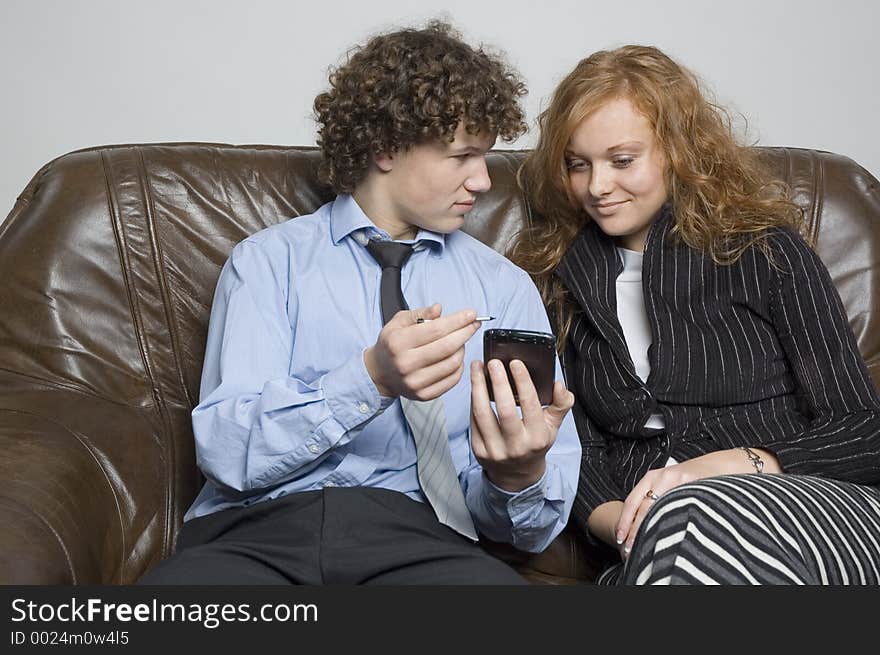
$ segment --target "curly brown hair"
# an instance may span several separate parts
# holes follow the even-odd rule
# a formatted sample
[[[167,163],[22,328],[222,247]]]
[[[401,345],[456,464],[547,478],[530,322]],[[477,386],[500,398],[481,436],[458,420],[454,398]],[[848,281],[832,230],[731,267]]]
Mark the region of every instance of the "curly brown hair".
[[[355,47],[345,64],[333,71],[329,77],[330,89],[316,97],[314,104],[315,118],[319,125],[317,141],[323,156],[318,176],[338,193],[351,193],[366,176],[372,157],[378,154],[403,151],[415,145],[431,141],[453,141],[456,129],[462,120],[468,133],[490,132],[510,143],[527,130],[519,98],[528,93],[517,73],[498,56],[466,45],[448,23],[433,20],[423,29],[407,29],[373,37],[364,47]]]
[[[648,119],[668,163],[666,173],[668,196],[674,216],[673,234],[690,246],[708,253],[719,264],[733,264],[747,248],[757,245],[767,252],[766,237],[768,229],[777,226],[803,227],[803,211],[791,201],[788,188],[770,175],[757,150],[737,143],[727,111],[709,100],[697,77],[655,47],[631,45],[608,51],[599,51],[582,60],[557,88],[548,107],[539,117],[540,137],[534,150],[527,156],[518,176],[535,212],[531,225],[520,233],[508,256],[533,276],[554,321],[560,350],[564,347],[574,313],[564,286],[553,270],[589,218],[572,194],[564,153],[574,131],[583,120],[612,99],[625,98]]]

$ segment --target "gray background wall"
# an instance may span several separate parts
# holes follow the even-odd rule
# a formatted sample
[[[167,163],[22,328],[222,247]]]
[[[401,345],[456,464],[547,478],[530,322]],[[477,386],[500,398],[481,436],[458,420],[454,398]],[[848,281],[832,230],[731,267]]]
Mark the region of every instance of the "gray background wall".
[[[718,4],[701,0],[628,0],[624,2],[529,0],[450,0],[433,6],[406,0],[333,1],[249,0],[0,0],[0,220],[4,219],[19,192],[42,163],[71,150],[100,144],[169,141],[293,144],[314,144],[311,101],[324,88],[328,66],[339,63],[347,47],[378,31],[442,15],[452,20],[469,40],[502,48],[528,81],[531,91],[525,104],[532,123],[557,82],[589,51],[630,43],[655,44],[696,71],[716,91],[717,99],[748,118],[746,133],[752,142],[824,149],[848,155],[880,178],[880,142],[876,135],[880,110],[880,87],[878,83],[880,4],[869,0],[743,0]],[[528,135],[509,147],[530,147],[535,136]]]

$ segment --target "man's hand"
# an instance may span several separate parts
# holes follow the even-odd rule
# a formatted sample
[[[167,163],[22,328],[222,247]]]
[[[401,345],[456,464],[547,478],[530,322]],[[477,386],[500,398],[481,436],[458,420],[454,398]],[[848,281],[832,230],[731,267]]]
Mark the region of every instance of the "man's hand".
[[[574,404],[574,395],[558,379],[554,384],[552,405],[542,408],[526,365],[517,359],[510,362],[510,369],[520,402],[522,414],[520,418],[503,364],[498,360],[491,360],[487,366],[493,389],[497,413],[491,408],[483,363],[479,361],[471,362],[471,446],[475,456],[494,485],[508,491],[519,491],[537,482],[543,475],[546,467],[545,455],[554,442],[559,428],[566,414]]]
[[[464,367],[464,345],[481,326],[474,310],[465,310],[441,318],[441,305],[435,304],[430,307],[400,311],[383,327],[375,345],[364,351],[364,362],[369,374],[380,393],[386,397],[402,397],[424,401],[437,398],[454,386],[460,380]],[[431,320],[418,325],[419,318]]]

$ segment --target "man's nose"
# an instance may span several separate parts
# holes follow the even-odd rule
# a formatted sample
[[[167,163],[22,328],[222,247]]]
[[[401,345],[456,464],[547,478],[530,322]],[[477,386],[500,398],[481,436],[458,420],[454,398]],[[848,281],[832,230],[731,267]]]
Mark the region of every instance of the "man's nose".
[[[479,157],[474,163],[475,168],[467,178],[464,185],[468,192],[479,193],[488,191],[491,187],[491,180],[489,175],[485,157]]]

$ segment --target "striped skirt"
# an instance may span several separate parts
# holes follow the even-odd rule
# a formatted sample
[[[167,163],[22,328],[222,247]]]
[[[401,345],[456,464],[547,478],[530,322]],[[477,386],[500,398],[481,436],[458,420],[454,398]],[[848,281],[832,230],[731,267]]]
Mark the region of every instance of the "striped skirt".
[[[810,584],[819,585],[880,584],[880,492],[875,488],[810,476],[749,474],[713,477],[682,485],[661,496],[644,519],[627,562],[611,566],[600,575],[597,584]]]

